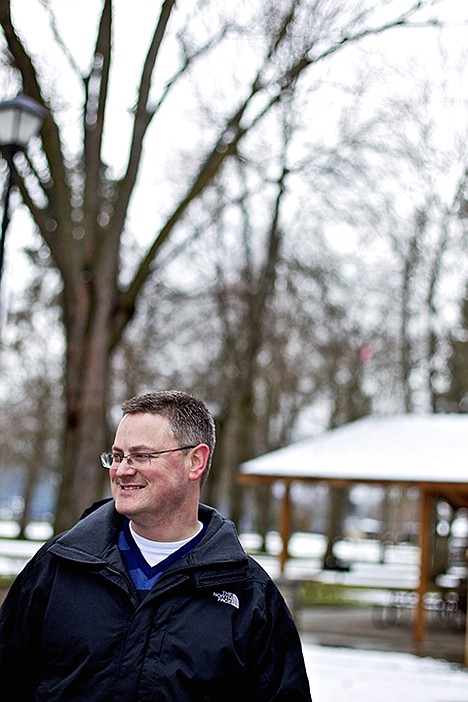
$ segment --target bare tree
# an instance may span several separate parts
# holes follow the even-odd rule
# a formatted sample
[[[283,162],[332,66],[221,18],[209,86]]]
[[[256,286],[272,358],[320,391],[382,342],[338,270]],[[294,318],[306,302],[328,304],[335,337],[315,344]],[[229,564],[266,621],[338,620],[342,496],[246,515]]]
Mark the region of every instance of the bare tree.
[[[195,168],[189,170],[178,200],[141,257],[129,273],[122,256],[128,211],[140,173],[145,135],[174,84],[227,33],[221,17],[213,33],[196,41],[189,31],[191,21],[213,11],[213,3],[201,2],[194,6],[179,34],[181,62],[173,77],[163,87],[155,100],[150,93],[174,12],[175,0],[164,0],[143,63],[137,97],[131,114],[132,132],[128,157],[122,177],[116,177],[104,162],[103,149],[113,51],[112,28],[114,10],[112,0],[103,0],[90,70],[82,74],[61,38],[52,16],[51,23],[59,45],[72,66],[82,88],[81,144],[75,153],[67,146],[58,87],[45,74],[43,62],[36,59],[13,22],[10,0],[0,4],[0,21],[8,52],[4,55],[12,70],[12,82],[49,110],[42,134],[42,149],[35,148],[17,165],[19,190],[62,278],[62,305],[66,342],[65,392],[67,405],[62,477],[55,527],[58,531],[68,526],[100,492],[101,477],[96,468],[96,457],[108,439],[106,420],[111,357],[135,311],[141,291],[154,270],[160,252],[197,199],[242,141],[281,100],[288,90],[316,64],[362,38],[409,24],[431,1],[406,2],[403,13],[379,22],[379,6],[364,8],[358,3],[350,9],[349,4],[290,0],[273,9],[269,3],[254,3],[252,17],[264,31],[260,44],[262,53],[243,87],[241,97],[230,101],[212,132],[213,138],[202,157],[194,155]],[[34,179],[35,191],[28,186]],[[125,272],[128,282],[121,282]]]
[[[24,507],[19,518],[19,538],[24,537],[28,525],[34,515],[33,509],[41,484],[57,485],[59,481],[59,448],[61,436],[64,401],[62,389],[62,338],[56,327],[59,313],[56,303],[58,288],[56,274],[41,263],[40,253],[29,251],[36,273],[27,289],[15,299],[10,315],[13,323],[6,328],[7,338],[3,338],[3,403],[1,416],[0,469],[8,473],[15,469],[21,477]],[[16,361],[17,357],[21,359],[20,367]],[[50,495],[52,505],[55,495]]]
[[[467,290],[461,304],[461,306],[458,323],[452,331],[449,341],[448,366],[448,388],[444,393],[440,393],[438,403],[441,409],[449,412],[468,413],[468,285]]]

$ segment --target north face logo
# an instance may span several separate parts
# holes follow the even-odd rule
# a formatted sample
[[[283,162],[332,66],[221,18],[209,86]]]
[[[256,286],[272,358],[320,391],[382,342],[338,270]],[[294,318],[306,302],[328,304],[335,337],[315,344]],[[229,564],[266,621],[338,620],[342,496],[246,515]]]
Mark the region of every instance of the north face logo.
[[[224,591],[219,593],[217,592],[213,592],[213,596],[217,598],[218,602],[225,603],[230,605],[238,609],[239,609],[239,599],[235,594],[231,592]]]

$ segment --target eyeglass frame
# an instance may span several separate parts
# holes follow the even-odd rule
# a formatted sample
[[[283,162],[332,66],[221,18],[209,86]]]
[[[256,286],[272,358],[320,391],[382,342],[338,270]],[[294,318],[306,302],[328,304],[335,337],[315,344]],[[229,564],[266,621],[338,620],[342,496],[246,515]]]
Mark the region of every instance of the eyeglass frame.
[[[100,454],[101,465],[108,470],[112,469],[114,462],[114,456],[121,456],[116,463],[117,467],[126,459],[129,466],[133,467],[134,463],[131,457],[137,455],[145,456],[148,460],[148,465],[151,465],[151,458],[167,453],[196,448],[197,445],[193,445],[164,450],[146,452],[144,451],[134,451],[122,456],[116,452],[110,451],[105,451]],[[112,455],[113,459],[110,465],[106,465],[104,462],[104,456]],[[129,462],[129,457],[132,462]]]

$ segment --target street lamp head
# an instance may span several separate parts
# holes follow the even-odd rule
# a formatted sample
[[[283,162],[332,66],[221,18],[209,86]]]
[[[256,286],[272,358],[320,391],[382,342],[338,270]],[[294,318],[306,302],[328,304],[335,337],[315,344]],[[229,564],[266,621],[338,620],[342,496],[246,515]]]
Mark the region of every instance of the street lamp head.
[[[21,94],[11,100],[5,101],[0,103],[0,149],[4,149],[12,151],[24,150],[30,138],[39,133],[47,113],[45,109],[38,103],[30,97]]]
[[[1,283],[5,246],[5,239],[10,217],[9,210],[10,193],[15,181],[16,171],[13,158],[18,152],[25,151],[28,141],[40,131],[47,112],[42,106],[30,97],[21,94],[11,100],[0,102],[0,152],[8,164],[8,173],[3,201],[3,211],[0,234],[0,283]]]

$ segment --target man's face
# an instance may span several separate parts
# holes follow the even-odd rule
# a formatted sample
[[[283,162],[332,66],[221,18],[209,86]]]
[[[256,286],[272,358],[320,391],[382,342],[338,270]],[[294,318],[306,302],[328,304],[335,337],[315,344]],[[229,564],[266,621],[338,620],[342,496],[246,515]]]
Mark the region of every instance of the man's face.
[[[152,457],[151,462],[144,465],[129,465],[126,459],[109,470],[111,489],[117,511],[131,519],[137,528],[141,525],[141,531],[178,518],[183,519],[186,506],[193,492],[194,486],[191,476],[192,450],[187,452],[179,451]],[[118,427],[112,450],[123,455],[135,452],[151,452],[177,448],[178,444],[171,435],[169,420],[163,416],[147,413],[125,414]]]

